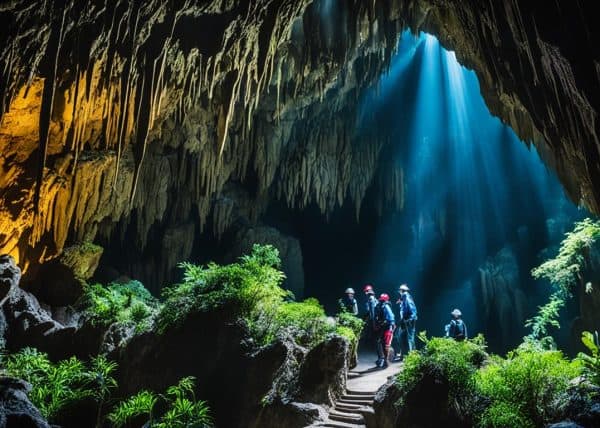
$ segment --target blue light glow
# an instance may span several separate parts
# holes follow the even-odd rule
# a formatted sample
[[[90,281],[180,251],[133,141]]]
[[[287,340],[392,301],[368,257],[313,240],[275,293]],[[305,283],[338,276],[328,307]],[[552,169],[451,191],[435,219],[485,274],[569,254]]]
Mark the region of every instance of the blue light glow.
[[[365,277],[391,292],[400,282],[409,281],[422,308],[423,322],[420,327],[436,334],[452,307],[460,307],[476,331],[483,323],[474,288],[481,264],[504,247],[511,246],[519,259],[523,289],[532,285],[528,270],[537,262],[536,253],[553,242],[545,221],[568,218],[567,224],[584,215],[567,200],[557,179],[542,163],[536,151],[519,140],[513,131],[490,113],[481,95],[476,75],[459,64],[454,53],[443,49],[436,38],[422,33],[417,38],[407,31],[401,35],[397,53],[392,60],[389,70],[362,98],[358,119],[359,135],[368,135],[374,129],[387,132],[395,143],[389,157],[404,169],[406,191],[404,212],[385,216],[380,224],[369,270]],[[533,242],[522,243],[524,235]],[[528,254],[522,250],[528,245]]]

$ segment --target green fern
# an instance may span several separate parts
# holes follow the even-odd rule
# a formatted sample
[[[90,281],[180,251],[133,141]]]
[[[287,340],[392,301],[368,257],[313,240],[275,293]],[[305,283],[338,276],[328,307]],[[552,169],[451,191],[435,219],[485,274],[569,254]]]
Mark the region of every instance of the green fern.
[[[115,428],[119,428],[125,426],[133,420],[139,417],[143,417],[149,421],[151,425],[152,423],[154,408],[158,400],[158,396],[151,391],[143,390],[124,401],[118,404],[108,416],[107,419],[113,424]]]

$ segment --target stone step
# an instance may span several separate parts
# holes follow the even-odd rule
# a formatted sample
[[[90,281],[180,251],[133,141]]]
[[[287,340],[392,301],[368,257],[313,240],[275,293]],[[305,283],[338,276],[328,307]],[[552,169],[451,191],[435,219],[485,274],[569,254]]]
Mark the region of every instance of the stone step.
[[[357,372],[348,372],[347,377],[350,379],[357,378],[362,376],[362,374]]]
[[[375,396],[373,395],[349,395],[345,394],[339,399],[349,401],[365,401],[373,400]]]
[[[370,395],[375,396],[377,392],[378,391],[360,391],[347,389],[346,392],[347,395]]]
[[[351,400],[341,399],[336,402],[342,404],[359,405],[366,406],[370,406],[373,404],[373,400],[363,399],[365,400]]]
[[[332,409],[329,413],[329,419],[349,423],[360,424],[364,424],[364,417],[359,413],[354,413],[340,412]]]
[[[342,412],[349,412],[360,413],[362,409],[368,408],[370,407],[364,406],[352,406],[338,403],[334,406],[334,410]]]
[[[357,410],[363,408],[364,406],[360,404],[356,404],[352,403],[353,404],[341,402],[336,402],[335,405],[335,407],[342,407],[349,410]]]
[[[328,421],[319,422],[315,424],[310,426],[309,428],[317,427],[338,428],[366,428],[365,424],[348,423],[332,420],[326,420]]]

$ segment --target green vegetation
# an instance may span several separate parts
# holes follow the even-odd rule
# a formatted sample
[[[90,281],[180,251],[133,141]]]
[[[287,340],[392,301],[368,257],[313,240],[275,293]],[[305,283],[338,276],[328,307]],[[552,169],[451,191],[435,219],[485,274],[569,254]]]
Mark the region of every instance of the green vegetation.
[[[117,428],[126,426],[134,421],[148,422],[147,426],[155,428],[185,428],[192,427],[199,428],[212,426],[213,422],[206,402],[196,400],[193,389],[195,381],[194,377],[187,377],[180,380],[177,385],[169,387],[164,395],[144,390],[117,405],[113,411],[108,415],[108,420]],[[167,408],[165,412],[155,420],[154,415],[157,405]]]
[[[51,362],[46,354],[31,348],[26,348],[4,358],[4,369],[8,375],[24,379],[32,385],[32,391],[28,394],[31,401],[50,422],[56,422],[65,411],[88,400],[95,402],[97,407],[96,427],[103,426],[104,409],[108,403],[114,402],[111,396],[118,385],[113,375],[118,366],[101,355],[93,358],[88,364],[74,357],[55,363]],[[195,378],[187,377],[180,380],[178,384],[167,389],[164,395],[147,391],[143,391],[117,404],[106,418],[116,427],[123,427],[140,416],[140,426],[149,421],[151,427],[157,428],[178,427],[212,427],[212,420],[206,402],[197,400],[194,395]],[[155,406],[160,403],[161,414],[154,420]]]
[[[86,288],[82,303],[85,312],[93,324],[106,327],[114,323],[134,324],[137,331],[143,331],[150,327],[151,316],[157,313],[160,307],[159,303],[139,281],[132,280],[125,283],[113,283],[106,286],[95,284]]]
[[[251,329],[261,316],[261,312],[266,312],[265,316],[273,315],[277,307],[288,294],[280,285],[285,277],[278,269],[280,263],[277,249],[269,245],[263,246],[255,245],[251,254],[241,258],[238,262],[223,266],[210,262],[206,267],[185,263],[179,264],[184,270],[183,283],[167,288],[163,290],[164,306],[159,315],[158,321],[160,332],[170,327],[180,325],[191,313],[224,310],[231,316],[240,316],[246,319]]]
[[[113,375],[116,365],[108,360],[103,356],[94,357],[88,365],[74,357],[55,363],[50,362],[47,355],[31,348],[26,348],[17,353],[7,356],[4,361],[5,369],[9,375],[24,379],[32,385],[32,390],[29,394],[29,398],[45,418],[52,421],[67,407],[87,399],[93,399],[98,403],[99,413],[111,392],[117,385]]]
[[[488,356],[485,351],[485,343],[481,335],[472,341],[459,342],[445,338],[427,339],[423,333],[419,336],[425,343],[425,347],[420,351],[412,352],[406,357],[404,369],[398,376],[397,380],[401,396],[398,404],[402,405],[405,399],[426,375],[448,384],[449,392],[448,400],[461,415],[466,416],[480,428],[530,427],[543,426],[552,421],[557,404],[565,395],[570,381],[580,375],[582,370],[579,360],[569,361],[559,351],[543,349],[537,341],[527,341],[505,358],[497,356]]]
[[[270,344],[278,335],[287,333],[293,337],[298,344],[310,348],[325,339],[328,335],[338,333],[356,344],[362,328],[362,322],[349,314],[338,316],[339,325],[331,318],[327,317],[323,308],[316,299],[310,298],[300,302],[292,301],[293,296],[280,286],[286,277],[279,269],[281,263],[277,249],[270,245],[254,245],[251,254],[241,257],[238,262],[223,266],[211,262],[206,266],[198,266],[188,263],[179,264],[184,270],[183,282],[163,290],[164,304],[158,316],[159,331],[163,332],[173,326],[179,326],[190,314],[223,311],[224,315],[232,318],[237,317],[244,319],[255,342],[260,345]]]
[[[406,396],[425,376],[440,376],[448,381],[449,389],[449,399],[454,401],[462,408],[470,408],[474,386],[474,375],[486,358],[485,345],[482,335],[471,341],[463,341],[459,342],[445,338],[434,338],[428,339],[424,331],[418,336],[425,344],[424,349],[418,352],[411,352],[406,356],[403,370],[398,376],[398,382],[401,393],[399,404],[403,403]]]
[[[484,427],[502,427],[513,426],[528,427],[543,426],[552,421],[553,412],[559,400],[565,393],[570,381],[581,374],[581,366],[577,360],[571,362],[566,359],[560,351],[543,349],[537,346],[535,342],[530,341],[523,344],[518,348],[510,353],[506,359],[494,358],[484,367],[479,370],[475,377],[476,391],[490,400],[491,404],[480,417],[479,426]]]
[[[549,327],[560,328],[558,319],[560,310],[565,304],[566,299],[570,298],[574,289],[580,284],[584,283],[583,277],[587,265],[586,258],[589,251],[596,243],[600,237],[600,221],[594,221],[588,218],[580,222],[575,223],[574,230],[566,234],[565,238],[561,243],[559,251],[556,257],[548,260],[532,270],[533,277],[537,279],[546,279],[551,283],[553,290],[548,303],[539,307],[538,313],[534,318],[527,320],[526,326],[531,327],[532,331],[529,337],[538,340],[549,334]]]
[[[595,385],[600,385],[600,344],[597,332],[593,333],[585,331],[582,334],[582,342],[591,354],[579,353],[578,358],[582,363],[584,367],[584,374],[587,379]]]

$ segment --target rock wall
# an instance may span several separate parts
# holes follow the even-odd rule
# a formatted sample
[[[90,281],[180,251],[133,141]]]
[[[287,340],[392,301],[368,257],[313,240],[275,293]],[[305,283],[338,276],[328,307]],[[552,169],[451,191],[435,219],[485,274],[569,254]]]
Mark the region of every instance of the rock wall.
[[[57,256],[70,242],[100,240],[113,243],[109,251],[142,255],[164,247],[182,259],[190,255],[192,241],[208,228],[218,235],[229,228],[235,204],[258,218],[271,199],[278,198],[297,210],[315,202],[325,215],[345,203],[352,204],[358,216],[364,196],[373,183],[387,206],[401,208],[404,189],[401,167],[388,164],[381,155],[390,137],[377,129],[370,135],[356,135],[356,111],[361,92],[386,70],[400,32],[407,27],[432,32],[468,66],[476,70],[487,105],[526,140],[532,140],[561,178],[572,198],[600,213],[600,157],[597,120],[600,88],[600,65],[591,4],[561,0],[551,3],[505,0],[496,2],[435,0],[349,1],[272,0],[244,1],[116,1],[109,4],[96,0],[58,2],[13,0],[0,6],[1,47],[0,96],[0,253],[11,253],[26,271],[35,272],[35,266]],[[135,267],[137,277],[164,277],[176,260],[162,258]],[[251,196],[245,200],[228,199],[225,190],[231,183],[241,183]]]

